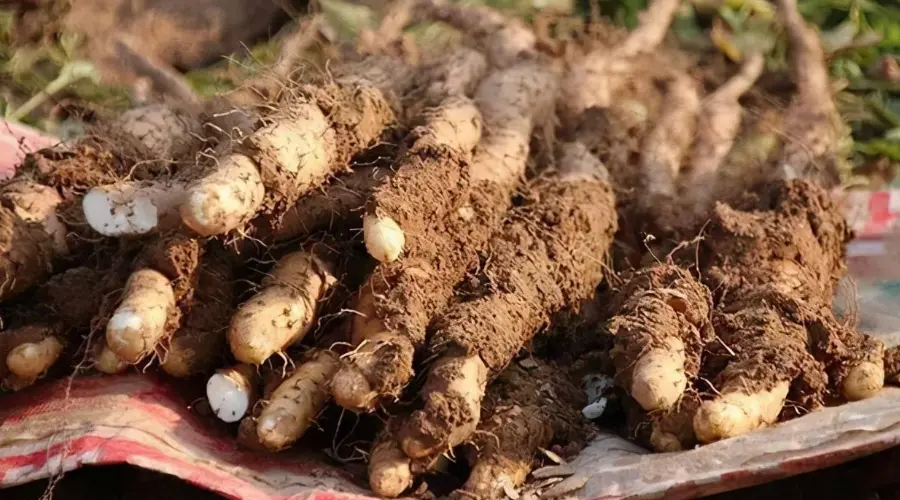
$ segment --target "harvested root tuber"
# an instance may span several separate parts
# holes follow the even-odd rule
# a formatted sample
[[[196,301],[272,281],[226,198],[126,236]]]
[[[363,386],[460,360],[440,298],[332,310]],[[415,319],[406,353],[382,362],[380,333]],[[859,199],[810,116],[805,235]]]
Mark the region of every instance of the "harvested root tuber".
[[[131,181],[95,187],[86,194],[81,202],[85,219],[92,228],[103,236],[138,236],[153,232],[179,228],[181,221],[179,211],[179,207],[184,195],[184,188],[180,183],[151,181],[137,182]]]
[[[198,283],[188,306],[184,308],[186,316],[180,328],[175,331],[161,354],[161,368],[168,374],[178,377],[185,377],[208,372],[215,367],[218,361],[225,359],[226,343],[226,334],[229,320],[233,312],[234,286],[231,264],[224,256],[205,255],[206,259],[198,271]]]
[[[109,321],[106,331],[106,338],[109,348],[119,359],[133,364],[138,362],[146,355],[152,352],[158,343],[164,339],[167,333],[167,323],[175,307],[175,297],[170,280],[160,272],[150,269],[142,269],[133,273],[126,284],[122,301]]]
[[[318,86],[304,85],[289,93],[277,114],[269,117],[270,124],[257,131],[239,146],[246,154],[236,152],[221,158],[203,175],[189,184],[181,212],[184,223],[198,234],[209,235],[223,234],[241,228],[262,211],[272,214],[276,226],[284,212],[304,193],[324,182],[328,176],[346,167],[351,157],[374,143],[395,118],[395,110],[399,105],[397,99],[412,81],[407,67],[373,55],[359,64],[345,66],[335,81]]]
[[[478,422],[486,376],[495,377],[554,314],[568,308],[576,308],[591,296],[604,276],[605,258],[616,230],[616,216],[614,200],[605,167],[593,156],[582,156],[583,163],[562,163],[558,177],[539,181],[530,187],[528,199],[510,213],[506,221],[489,243],[492,264],[485,266],[480,281],[488,285],[472,299],[452,306],[442,314],[428,343],[430,354],[438,359],[432,366],[422,393],[425,408],[415,412],[400,436],[402,449],[411,457],[420,458],[453,447],[468,439]]]
[[[0,205],[0,301],[9,299],[38,284],[50,276],[55,253],[50,237],[39,223],[30,223],[23,220],[13,211]]]
[[[396,198],[396,206],[405,208],[391,213],[408,236],[415,235],[419,238],[415,244],[407,238],[406,256],[402,260],[379,267],[361,293],[360,302],[372,301],[372,309],[384,328],[370,328],[366,336],[354,331],[352,336],[356,350],[347,356],[332,386],[335,399],[341,406],[356,411],[372,410],[380,397],[397,395],[411,378],[413,352],[424,343],[427,325],[453,295],[453,287],[464,276],[466,269],[477,262],[477,253],[488,241],[491,230],[499,225],[514,189],[525,169],[532,130],[545,118],[556,81],[554,70],[538,60],[532,59],[493,73],[480,84],[474,100],[483,117],[485,133],[467,170],[466,183],[433,179],[430,190],[444,185],[444,206],[459,208],[442,220],[425,220],[426,225],[414,227],[399,215],[415,211],[405,198]],[[428,151],[441,151],[442,146],[463,137],[422,135],[425,144],[435,144]],[[387,187],[374,195],[379,201],[403,193],[396,175]],[[458,166],[468,158],[458,156],[442,155]],[[471,112],[453,116],[472,117]],[[449,130],[449,123],[436,130]],[[440,169],[456,176],[453,169]]]
[[[697,219],[704,219],[712,208],[712,202],[717,193],[716,185],[719,167],[730,151],[740,129],[743,111],[738,99],[752,87],[764,69],[764,57],[759,54],[751,54],[744,61],[739,72],[704,99],[697,120],[697,135],[695,139],[689,165],[690,171],[681,177],[680,181],[683,198],[682,204],[687,206],[686,211],[693,215],[684,222],[682,227],[696,227],[698,223]]]
[[[213,411],[220,420],[230,423],[239,421],[255,403],[258,395],[258,387],[259,377],[256,367],[246,364],[240,364],[218,370],[208,381],[206,387],[207,398]]]
[[[616,380],[645,411],[667,410],[677,404],[691,380],[699,374],[703,349],[712,335],[708,320],[711,300],[708,290],[685,270],[671,264],[660,264],[636,271],[617,292],[612,309],[616,312],[607,325],[615,340],[615,348],[610,352],[616,368]]]
[[[468,479],[461,489],[453,494],[453,498],[503,498],[505,488],[515,488],[524,483],[539,448],[548,448],[553,442],[566,446],[583,446],[587,435],[586,423],[578,410],[584,403],[584,395],[565,375],[554,366],[538,361],[535,368],[527,369],[515,364],[509,366],[492,384],[485,395],[477,432],[461,452],[472,467]],[[413,460],[398,447],[395,435],[403,419],[397,418],[391,420],[376,439],[371,452],[369,464],[369,484],[375,493],[384,497],[397,497],[412,486],[415,476],[434,467],[435,460]]]
[[[339,357],[329,350],[315,350],[307,354],[298,364],[294,372],[277,387],[261,411],[256,421],[258,441],[268,449],[276,451],[292,446],[313,423],[330,398],[330,382],[339,367]]]
[[[315,324],[319,305],[336,281],[332,264],[313,253],[302,251],[287,255],[278,261],[270,274],[265,277],[261,284],[262,290],[238,308],[228,332],[228,342],[235,358],[242,362],[257,365],[261,364],[271,356],[300,341]]]
[[[573,124],[589,108],[607,108],[612,105],[621,87],[627,84],[632,74],[643,61],[640,56],[654,52],[663,41],[680,3],[678,0],[653,0],[640,15],[639,24],[625,39],[615,46],[598,48],[586,55],[583,59],[572,62],[570,70],[562,83],[558,100],[558,106],[564,123]]]

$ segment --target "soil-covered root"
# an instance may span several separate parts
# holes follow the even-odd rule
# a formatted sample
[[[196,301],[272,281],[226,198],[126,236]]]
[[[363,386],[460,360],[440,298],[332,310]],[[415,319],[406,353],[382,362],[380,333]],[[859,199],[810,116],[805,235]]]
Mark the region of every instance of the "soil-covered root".
[[[119,255],[117,259],[124,261],[123,269],[111,274],[112,278],[122,274],[123,289],[112,312],[99,316],[98,320],[105,323],[107,346],[120,360],[133,364],[154,353],[181,325],[184,313],[189,311],[200,274],[198,270],[205,247],[198,241],[177,232],[156,237],[144,243],[135,256],[129,257],[127,253]]]
[[[365,245],[370,255],[380,262],[391,262],[399,258],[406,242],[404,228],[418,231],[429,226],[434,220],[443,218],[450,209],[457,193],[447,189],[448,185],[459,184],[464,171],[462,167],[481,137],[481,117],[474,102],[463,96],[452,96],[437,107],[424,112],[424,124],[413,131],[415,139],[409,151],[388,184],[376,190],[367,208],[363,224]],[[429,236],[422,233],[422,239]]]
[[[362,219],[367,201],[374,191],[392,176],[392,170],[373,167],[357,167],[346,175],[336,177],[321,189],[309,193],[303,197],[285,213],[277,230],[270,234],[266,226],[258,227],[257,237],[264,240],[269,239],[279,242],[310,235],[320,231],[326,231],[330,234],[346,233],[362,227]]]
[[[838,161],[845,131],[832,92],[826,55],[819,36],[815,28],[806,22],[799,12],[796,0],[777,0],[779,19],[785,27],[789,44],[789,59],[792,75],[796,85],[796,91],[784,116],[784,128],[788,136],[783,142],[777,166],[782,177],[789,179],[799,177],[814,179],[830,188],[840,182],[840,168]]]
[[[229,320],[232,314],[235,289],[232,265],[225,257],[207,254],[198,271],[198,283],[188,306],[184,308],[185,318],[180,328],[174,332],[167,345],[161,349],[161,368],[170,375],[178,377],[185,377],[208,372],[224,359],[227,348],[226,334]]]
[[[503,492],[522,484],[531,470],[534,457],[540,448],[548,448],[553,443],[583,445],[588,433],[588,424],[577,409],[584,405],[583,392],[554,366],[536,360],[536,367],[526,369],[513,363],[487,390],[477,430],[460,450],[472,468],[466,484],[451,496],[455,498],[503,498]],[[370,488],[380,497],[393,498],[400,496],[414,485],[418,475],[432,471],[438,463],[440,453],[427,457],[411,458],[399,447],[400,430],[408,425],[406,417],[392,417],[378,434],[370,449],[368,472]]]
[[[522,56],[533,52],[537,41],[535,33],[521,20],[507,16],[492,8],[484,6],[464,6],[432,0],[419,0],[417,7],[420,11],[420,15],[435,21],[444,22],[472,38],[486,55],[492,66],[501,68],[511,66],[520,60]]]
[[[582,156],[583,163],[561,164],[558,176],[540,180],[530,190],[530,196],[518,207],[511,211],[506,221],[489,243],[491,261],[485,265],[480,281],[486,285],[474,298],[449,307],[435,323],[435,331],[428,342],[429,353],[439,359],[432,366],[422,393],[424,408],[415,412],[400,436],[402,449],[412,457],[423,457],[457,445],[470,436],[478,422],[485,377],[495,377],[553,316],[564,309],[577,308],[592,295],[604,276],[608,250],[616,230],[615,201],[605,168],[594,156]]]
[[[314,422],[330,398],[330,382],[340,366],[337,354],[327,350],[314,350],[307,353],[297,364],[297,369],[277,387],[264,405],[256,421],[258,441],[267,449],[275,451],[285,449],[296,442]]]
[[[646,224],[665,232],[669,231],[677,223],[669,219],[680,214],[673,214],[670,208],[674,202],[677,190],[677,181],[683,161],[689,153],[695,135],[697,115],[700,110],[700,99],[696,84],[689,76],[682,74],[675,74],[668,83],[663,108],[653,127],[642,143],[640,169],[642,180],[639,197],[638,209],[640,214],[645,214],[649,220]]]
[[[153,104],[126,111],[117,117],[116,125],[134,137],[145,149],[148,157],[158,159],[178,159],[187,157],[197,149],[197,144],[201,142],[201,127],[198,119],[165,105],[157,104]]]
[[[66,241],[66,233],[67,229],[56,213],[57,208],[63,200],[55,189],[40,184],[28,179],[19,179],[4,184],[0,190],[0,204],[12,210],[25,222],[40,224],[52,241],[54,250],[57,255],[63,256],[68,253],[68,247]]]
[[[118,358],[129,363],[137,363],[146,355],[154,350],[157,344],[166,337],[168,319],[176,308],[175,297],[170,280],[163,274],[152,269],[140,269],[132,274],[125,287],[122,301],[109,321],[106,331],[106,339],[109,347]]]
[[[666,410],[677,404],[691,380],[699,374],[703,347],[710,339],[712,333],[708,321],[711,299],[708,290],[686,270],[673,264],[660,264],[639,270],[618,290],[613,307],[615,314],[607,325],[616,342],[611,354],[616,370],[616,381],[646,411]]]
[[[53,241],[40,223],[30,223],[25,221],[12,210],[0,205],[0,301],[7,300],[42,282],[49,277],[53,269],[53,263],[56,253],[53,247]]]
[[[783,317],[781,311],[761,301],[755,307],[752,302],[737,305],[734,312],[727,310],[717,312],[714,318],[714,327],[723,347],[713,352],[730,359],[713,382],[717,396],[704,402],[694,416],[693,429],[699,441],[706,443],[743,434],[776,422],[794,381],[814,380],[812,384],[796,383],[797,401],[806,402],[806,407],[813,408],[821,401],[821,392],[824,388],[824,374],[821,366],[806,349],[807,333],[803,325],[795,323]]]
[[[719,373],[714,384],[720,396],[704,403],[693,424],[700,440],[704,442],[729,437],[775,421],[786,396],[802,408],[814,409],[827,399],[862,399],[876,394],[883,384],[883,345],[878,341],[837,322],[831,309],[834,286],[844,271],[844,246],[850,235],[842,215],[825,190],[806,181],[782,181],[768,184],[738,208],[718,205],[707,228],[708,234],[701,245],[701,261],[710,289],[716,291],[718,310],[714,315],[714,328],[723,345],[712,348],[709,359],[713,373]]]
[[[630,398],[626,398],[622,401],[626,411],[630,436],[637,441],[658,452],[673,452],[693,449],[698,443],[693,426],[694,417],[702,402],[699,392],[693,387],[689,386],[676,403],[667,409],[648,412]]]
[[[217,417],[225,422],[232,423],[241,420],[244,416],[254,405],[259,394],[259,374],[255,366],[242,363],[217,370],[215,374],[211,376],[206,385],[206,393],[210,406]]]
[[[416,74],[416,81],[411,89],[404,97],[404,111],[407,116],[412,118],[421,116],[423,110],[438,105],[450,96],[472,96],[480,81],[488,72],[488,61],[482,52],[468,47],[460,47],[448,55],[439,57],[435,60],[424,65]]]
[[[261,291],[239,307],[232,320],[228,333],[228,342],[232,353],[238,361],[250,364],[259,365],[274,354],[279,353],[298,342],[315,326],[320,303],[326,298],[328,292],[335,283],[334,264],[325,256],[314,252],[298,251],[282,257],[261,283]]]
[[[639,56],[654,52],[663,41],[680,3],[678,0],[655,0],[650,2],[646,10],[641,13],[638,26],[621,42],[611,47],[602,47],[594,50],[581,59],[572,62],[570,70],[562,82],[558,102],[559,110],[564,123],[573,123],[589,108],[607,108],[612,105],[621,87],[627,84],[631,75],[642,61]]]
[[[224,234],[242,227],[259,213],[270,213],[275,227],[282,215],[304,193],[321,184],[332,174],[346,168],[351,157],[372,145],[395,119],[400,96],[411,83],[410,71],[404,65],[373,55],[360,63],[344,66],[336,80],[318,85],[302,85],[288,93],[276,113],[268,118],[269,123],[242,142],[236,152],[219,159],[206,173],[189,184],[181,212],[183,223],[201,235]]]
[[[473,98],[484,122],[484,134],[473,159],[467,164],[465,182],[437,182],[447,189],[440,202],[458,209],[441,219],[425,221],[428,225],[420,227],[402,226],[406,237],[416,236],[417,244],[407,240],[403,259],[380,265],[359,295],[360,304],[367,304],[377,321],[366,322],[366,333],[354,329],[352,339],[356,349],[346,356],[332,386],[334,398],[341,406],[356,411],[372,410],[380,397],[397,396],[413,375],[412,362],[414,351],[424,343],[428,324],[453,296],[455,285],[464,277],[466,270],[478,263],[478,253],[488,241],[493,230],[500,225],[516,185],[524,174],[532,131],[547,118],[555,94],[556,74],[554,69],[537,58],[525,60],[509,68],[497,70],[482,81]],[[420,209],[422,205],[406,204],[403,212],[392,212],[391,218]],[[433,200],[426,200],[427,205],[437,205]]]
[[[472,466],[468,479],[461,489],[454,494],[454,498],[504,498],[504,487],[517,487],[523,484],[531,469],[534,458],[540,448],[547,448],[554,442],[568,447],[583,445],[587,438],[587,423],[578,409],[584,406],[584,393],[554,366],[539,361],[536,369],[526,369],[513,364],[488,389],[482,414],[482,423],[465,455]]]
[[[730,151],[741,126],[743,111],[738,99],[751,88],[763,71],[765,61],[762,55],[754,53],[747,56],[739,71],[725,83],[703,99],[698,117],[693,147],[689,162],[690,170],[679,178],[681,199],[680,203],[691,216],[683,223],[683,227],[695,227],[699,219],[704,219],[712,208],[712,202],[717,193],[718,169]]]

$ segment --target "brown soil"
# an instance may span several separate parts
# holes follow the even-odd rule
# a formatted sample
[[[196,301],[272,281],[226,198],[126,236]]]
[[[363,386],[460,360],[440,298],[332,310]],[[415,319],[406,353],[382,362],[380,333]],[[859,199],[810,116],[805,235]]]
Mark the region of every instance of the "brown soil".
[[[390,178],[391,174],[390,170],[373,167],[357,167],[347,175],[337,177],[319,190],[307,194],[298,200],[285,214],[277,231],[271,234],[267,223],[257,220],[252,223],[259,232],[258,236],[262,239],[272,239],[280,241],[307,236],[322,231],[332,235],[344,234],[362,227],[362,216],[368,199],[376,189]]]
[[[710,358],[711,366],[720,366],[720,355],[732,360],[719,376],[718,386],[726,381],[739,379],[760,389],[768,389],[777,380],[796,380],[789,398],[808,407],[817,407],[825,396],[825,368],[830,388],[837,395],[849,361],[864,359],[880,361],[883,348],[879,342],[836,321],[830,308],[835,285],[844,272],[844,246],[850,235],[845,221],[824,190],[804,181],[776,182],[733,208],[719,204],[708,227],[708,235],[702,243],[701,256],[708,285],[715,292],[719,310],[714,319],[717,334],[723,341]]]
[[[480,428],[465,454],[473,468],[467,481],[455,498],[495,498],[503,496],[499,477],[506,475],[514,485],[523,483],[531,469],[533,459],[539,448],[549,448],[552,442],[567,448],[582,448],[590,432],[578,409],[585,404],[584,393],[568,379],[562,371],[551,365],[539,361],[536,368],[529,370],[513,364],[492,384],[485,397]]]
[[[46,279],[52,271],[54,253],[52,241],[39,224],[30,224],[23,221],[10,209],[0,206],[0,301],[9,299]]]
[[[208,373],[217,367],[225,364],[226,356],[226,331],[232,316],[234,296],[234,282],[232,274],[231,263],[223,256],[206,255],[203,263],[196,272],[198,276],[196,288],[189,300],[182,302],[182,311],[185,318],[180,327],[172,336],[167,346],[161,347],[161,358],[164,370],[169,374],[184,377],[196,374]]]
[[[666,338],[678,338],[685,344],[685,372],[690,380],[699,374],[704,346],[714,338],[709,322],[711,299],[708,290],[684,269],[670,264],[661,264],[636,271],[617,291],[609,307],[615,314],[608,324],[609,331],[615,336],[616,344],[611,353],[615,366],[617,383],[623,387],[631,387],[632,370],[637,360],[651,348],[667,348]]]
[[[336,80],[303,85],[284,93],[285,98],[279,105],[279,110],[266,120],[275,123],[282,121],[295,122],[304,120],[303,111],[308,104],[313,103],[325,114],[330,126],[329,131],[321,138],[323,149],[329,160],[326,171],[312,172],[302,167],[297,171],[288,171],[282,168],[278,159],[279,152],[268,150],[252,136],[240,147],[258,162],[263,183],[266,189],[265,211],[270,214],[272,226],[277,228],[284,213],[293,206],[302,194],[326,181],[329,176],[347,169],[352,157],[373,146],[397,119],[400,98],[412,81],[408,68],[389,59],[373,56],[358,63],[348,64],[341,68]]]
[[[580,179],[539,181],[529,190],[530,196],[509,214],[507,220],[491,241],[478,278],[484,284],[476,297],[453,306],[435,323],[436,332],[429,342],[432,354],[478,354],[494,375],[498,374],[530,339],[542,325],[548,324],[554,314],[565,308],[576,308],[592,296],[595,288],[603,279],[606,268],[606,256],[616,229],[614,199],[610,186],[604,182]]]

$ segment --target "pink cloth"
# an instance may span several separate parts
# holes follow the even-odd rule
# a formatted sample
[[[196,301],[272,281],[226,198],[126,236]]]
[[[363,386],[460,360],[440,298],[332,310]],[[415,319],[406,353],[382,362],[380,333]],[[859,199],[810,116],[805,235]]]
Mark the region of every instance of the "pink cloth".
[[[18,164],[24,159],[26,154],[50,146],[59,142],[57,138],[44,134],[40,131],[18,123],[0,120],[0,181],[12,176]]]

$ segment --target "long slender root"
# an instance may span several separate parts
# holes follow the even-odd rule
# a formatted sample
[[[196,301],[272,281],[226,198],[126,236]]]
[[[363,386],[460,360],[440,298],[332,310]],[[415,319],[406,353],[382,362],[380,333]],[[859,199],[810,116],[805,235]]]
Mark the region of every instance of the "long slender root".
[[[429,340],[429,351],[440,360],[432,366],[422,394],[426,406],[415,414],[401,435],[404,452],[416,458],[455,446],[468,438],[478,421],[486,371],[495,377],[554,314],[566,308],[576,308],[591,295],[603,277],[606,255],[616,230],[615,207],[611,187],[603,180],[609,176],[597,158],[581,157],[587,164],[561,164],[559,177],[536,183],[529,201],[513,210],[489,245],[493,262],[486,270],[482,281],[491,285],[476,298],[450,307],[435,324],[436,331]]]
[[[202,235],[223,234],[241,228],[262,211],[273,213],[273,224],[277,226],[281,216],[304,193],[324,182],[328,176],[346,167],[350,158],[375,142],[388,125],[394,121],[399,96],[412,81],[407,67],[373,56],[359,64],[346,66],[333,83],[300,86],[281,107],[277,114],[269,117],[270,123],[250,136],[240,147],[246,154],[234,153],[219,160],[208,172],[188,186],[181,212],[185,225]]]
[[[491,229],[498,226],[509,203],[512,192],[525,169],[532,130],[544,119],[552,99],[556,78],[553,70],[537,60],[526,60],[511,67],[494,72],[481,83],[474,99],[484,121],[485,133],[468,170],[468,183],[460,186],[447,205],[459,207],[456,213],[448,214],[449,219],[432,221],[412,232],[406,225],[403,230],[420,236],[432,231],[434,237],[420,245],[409,246],[407,256],[397,262],[380,266],[362,292],[360,300],[371,300],[384,328],[371,337],[352,334],[358,348],[347,358],[333,384],[333,395],[339,404],[355,411],[371,410],[379,397],[397,395],[412,377],[412,353],[424,342],[427,325],[453,295],[453,287],[464,275],[466,269],[477,262],[477,252],[488,242]],[[444,138],[439,136],[433,142],[440,145]]]

